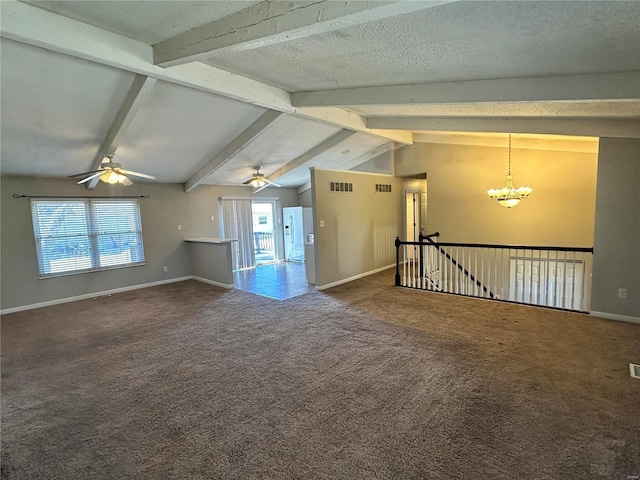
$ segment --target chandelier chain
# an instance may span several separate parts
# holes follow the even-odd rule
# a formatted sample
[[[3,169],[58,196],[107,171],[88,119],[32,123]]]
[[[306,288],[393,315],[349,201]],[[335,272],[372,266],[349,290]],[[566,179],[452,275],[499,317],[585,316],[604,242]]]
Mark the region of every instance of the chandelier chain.
[[[509,134],[508,156],[508,175],[511,175],[511,134]]]

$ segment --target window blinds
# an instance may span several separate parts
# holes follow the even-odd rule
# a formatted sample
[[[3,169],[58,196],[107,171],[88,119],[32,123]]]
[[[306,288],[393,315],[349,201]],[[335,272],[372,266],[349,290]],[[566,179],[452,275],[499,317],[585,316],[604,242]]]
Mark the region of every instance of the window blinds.
[[[144,264],[144,255],[140,214],[137,200],[52,200],[31,200],[33,223],[40,276],[45,277],[73,273]]]

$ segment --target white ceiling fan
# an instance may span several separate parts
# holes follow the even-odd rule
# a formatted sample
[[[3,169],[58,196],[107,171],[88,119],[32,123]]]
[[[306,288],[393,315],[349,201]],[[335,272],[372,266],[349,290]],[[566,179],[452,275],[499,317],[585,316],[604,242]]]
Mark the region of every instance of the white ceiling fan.
[[[281,185],[274,182],[268,179],[260,172],[261,166],[255,166],[256,171],[249,180],[243,182],[243,185],[250,185],[255,188],[254,193],[259,191],[269,186],[281,187]]]
[[[134,176],[152,180],[156,180],[156,177],[151,175],[122,169],[121,164],[113,162],[113,155],[109,155],[104,157],[103,161],[97,170],[71,175],[70,178],[82,176],[87,176],[76,183],[81,184],[85,183],[97,177],[102,181],[106,183],[113,184],[119,183],[126,186],[132,185],[133,183],[127,176]]]

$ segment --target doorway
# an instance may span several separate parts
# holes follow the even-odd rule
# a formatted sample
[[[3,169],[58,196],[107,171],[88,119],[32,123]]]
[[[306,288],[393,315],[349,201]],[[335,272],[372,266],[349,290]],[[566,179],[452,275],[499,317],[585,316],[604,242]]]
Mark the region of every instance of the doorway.
[[[418,242],[421,231],[421,210],[422,196],[420,191],[415,191],[405,190],[405,241],[410,242]],[[405,249],[407,261],[408,260],[416,259],[418,247],[416,246],[411,247]]]
[[[405,226],[406,224],[405,235],[406,241],[411,242],[418,242],[421,229],[421,192],[417,191],[406,191],[405,198],[406,213],[405,216]]]
[[[425,233],[425,225],[427,214],[427,173],[422,173],[403,178],[404,202],[404,208],[405,226],[403,234],[406,241],[418,241],[420,232]]]
[[[253,240],[256,265],[262,265],[277,262],[276,227],[275,202],[271,201],[252,201],[252,208],[253,232]]]

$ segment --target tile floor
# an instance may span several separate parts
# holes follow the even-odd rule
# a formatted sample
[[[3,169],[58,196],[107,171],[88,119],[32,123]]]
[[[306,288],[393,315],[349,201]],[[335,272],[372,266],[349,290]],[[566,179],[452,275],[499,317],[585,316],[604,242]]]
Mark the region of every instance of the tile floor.
[[[307,283],[305,264],[296,262],[282,262],[274,264],[260,265],[255,268],[236,272],[234,274],[235,288],[248,292],[279,300],[284,300],[315,291],[315,287]]]

